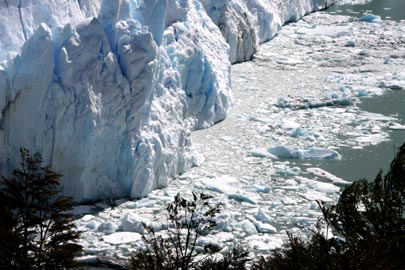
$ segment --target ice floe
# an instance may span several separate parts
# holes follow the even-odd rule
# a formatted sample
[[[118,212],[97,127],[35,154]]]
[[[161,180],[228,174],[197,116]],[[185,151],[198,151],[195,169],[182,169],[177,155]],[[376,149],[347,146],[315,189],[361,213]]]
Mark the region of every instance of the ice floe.
[[[320,168],[314,167],[311,168],[307,168],[306,171],[316,176],[318,176],[331,181],[335,184],[338,185],[347,185],[351,183],[330,173]]]
[[[341,159],[340,155],[336,151],[327,149],[321,148],[312,147],[307,149],[301,149],[293,147],[282,146],[273,147],[268,149],[270,153],[280,158],[293,159],[307,159],[324,160],[322,159],[328,160],[332,160]]]
[[[142,240],[141,239],[141,234],[132,232],[118,232],[103,237],[104,241],[107,243],[115,245],[130,243],[133,242]]]

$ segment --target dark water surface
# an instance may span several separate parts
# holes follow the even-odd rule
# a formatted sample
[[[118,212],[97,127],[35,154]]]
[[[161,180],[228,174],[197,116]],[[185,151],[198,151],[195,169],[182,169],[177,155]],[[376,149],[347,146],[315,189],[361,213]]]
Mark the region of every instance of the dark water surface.
[[[373,146],[368,146],[360,150],[357,149],[345,148],[340,149],[343,159],[338,161],[324,161],[317,163],[320,167],[340,177],[350,181],[357,180],[363,178],[373,179],[381,168],[386,172],[399,146],[405,142],[405,130],[389,130],[390,140],[378,144]],[[405,0],[374,0],[363,5],[334,5],[325,11],[332,14],[347,15],[359,18],[365,14],[373,14],[381,16],[382,19],[397,20],[395,21],[405,20]],[[387,116],[393,116],[398,118],[400,124],[405,125],[405,90],[400,91],[388,91],[382,96],[362,99],[359,106],[362,110],[375,113],[380,113]]]
[[[327,11],[330,13],[344,15],[349,15],[355,17],[361,17],[366,14],[372,14],[381,16],[382,19],[388,19],[398,21],[405,20],[405,0],[374,0],[363,5],[341,5],[337,4],[331,7]]]
[[[381,168],[386,172],[399,146],[405,142],[405,130],[389,130],[390,140],[377,144],[379,145],[369,146],[359,150],[348,148],[344,148],[340,150],[343,158],[341,160],[333,162],[323,162],[319,163],[320,167],[340,177],[350,181],[361,179],[362,178],[373,179]],[[405,91],[395,91],[389,90],[382,96],[363,99],[359,106],[362,110],[375,113],[380,113],[389,116],[393,116],[398,118],[400,124],[405,125]]]

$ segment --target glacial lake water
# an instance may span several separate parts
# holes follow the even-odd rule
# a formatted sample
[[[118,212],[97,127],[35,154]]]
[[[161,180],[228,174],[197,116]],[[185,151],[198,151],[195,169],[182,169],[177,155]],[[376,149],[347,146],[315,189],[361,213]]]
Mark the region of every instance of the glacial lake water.
[[[405,142],[405,130],[391,130],[389,133],[389,140],[381,142],[376,145],[371,145],[359,150],[346,147],[341,149],[342,160],[336,161],[325,161],[317,163],[320,167],[333,174],[350,181],[354,181],[363,178],[373,180],[381,168],[385,173],[389,168],[390,163],[393,159],[399,146]],[[393,115],[399,118],[399,122],[403,125],[405,124],[405,91],[390,91],[379,97],[375,97],[363,100],[359,107],[363,110],[376,113],[380,113],[384,115]]]
[[[324,162],[319,166],[345,179],[352,181],[362,178],[373,179],[381,168],[386,172],[399,146],[405,142],[405,132],[402,130],[391,130],[389,136],[390,140],[382,142],[376,145],[366,147],[359,152],[350,148],[342,148],[342,154],[347,157],[338,162],[330,163]],[[366,14],[374,14],[379,16],[383,19],[394,20],[396,21],[405,20],[405,0],[373,0],[363,4],[336,4],[327,9],[326,12],[331,14],[351,16],[358,19]],[[359,107],[370,112],[381,113],[385,115],[395,115],[399,118],[401,123],[405,123],[405,91],[389,91],[382,96],[363,100]]]
[[[364,4],[354,5],[353,4],[335,5],[329,8],[327,11],[334,14],[345,15],[356,17],[360,17],[366,14],[370,14],[370,13],[381,16],[382,19],[387,19],[399,21],[400,20],[405,20],[405,0],[372,0]]]

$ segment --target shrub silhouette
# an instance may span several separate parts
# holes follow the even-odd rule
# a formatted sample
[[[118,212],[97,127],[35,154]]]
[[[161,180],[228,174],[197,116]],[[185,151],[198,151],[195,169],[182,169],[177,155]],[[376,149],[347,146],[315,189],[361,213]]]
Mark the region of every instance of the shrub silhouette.
[[[203,194],[198,195],[193,193],[193,200],[186,200],[178,194],[175,196],[174,201],[167,206],[167,211],[168,215],[167,219],[168,223],[165,229],[166,236],[157,235],[153,229],[144,225],[148,233],[142,237],[147,247],[146,251],[140,251],[134,254],[131,259],[131,269],[136,270],[146,269],[155,270],[180,270],[195,269],[196,265],[195,258],[201,254],[208,254],[213,251],[216,251],[214,247],[208,245],[202,250],[197,248],[197,241],[201,236],[209,234],[216,225],[214,218],[220,211],[220,204],[212,201],[213,197]]]
[[[251,260],[248,255],[250,255],[248,251],[240,246],[238,246],[225,253],[221,259],[216,259],[212,257],[208,257],[202,260],[196,265],[195,269],[198,270],[246,270],[247,268],[246,264]]]
[[[3,188],[0,194],[1,200],[0,215],[0,237],[3,244],[0,247],[0,268],[5,269],[20,269],[25,270],[36,269],[66,269],[74,266],[74,255],[82,248],[76,243],[80,233],[74,230],[73,215],[68,211],[72,209],[73,203],[72,198],[60,195],[59,184],[60,174],[56,173],[48,166],[43,166],[43,160],[39,153],[31,155],[27,149],[20,149],[21,159],[20,168],[14,170],[13,176],[9,178],[3,177],[1,181]]]

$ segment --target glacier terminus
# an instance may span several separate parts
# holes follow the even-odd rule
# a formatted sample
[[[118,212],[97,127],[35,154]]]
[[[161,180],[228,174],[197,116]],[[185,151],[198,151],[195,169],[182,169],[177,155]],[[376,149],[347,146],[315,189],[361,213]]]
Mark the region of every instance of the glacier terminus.
[[[170,180],[190,167],[195,161],[189,149],[191,131],[206,128],[224,119],[231,104],[231,64],[251,59],[258,45],[273,38],[284,23],[297,20],[306,14],[327,7],[335,0],[106,0],[99,1],[85,0],[5,0],[0,2],[0,169],[3,174],[9,174],[18,161],[18,149],[22,147],[42,153],[45,162],[64,175],[62,185],[64,193],[81,202],[101,199],[126,197],[137,198],[144,197],[153,189],[166,186]]]

